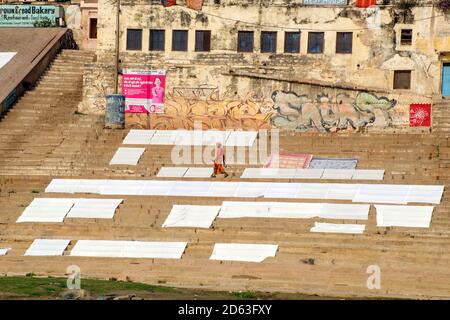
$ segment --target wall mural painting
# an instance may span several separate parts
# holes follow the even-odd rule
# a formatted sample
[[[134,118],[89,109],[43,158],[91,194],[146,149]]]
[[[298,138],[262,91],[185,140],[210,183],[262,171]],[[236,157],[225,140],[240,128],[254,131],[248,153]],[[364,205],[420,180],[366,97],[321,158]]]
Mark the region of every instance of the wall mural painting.
[[[202,93],[208,92],[208,95],[200,99],[198,95],[200,91],[186,90],[182,90],[178,88],[173,93],[166,96],[165,109],[165,114],[150,114],[151,129],[174,129],[179,128],[190,129],[194,129],[194,122],[199,121],[203,122],[203,129],[231,129],[235,128],[256,129],[271,129],[270,119],[273,114],[273,103],[270,98],[262,98],[254,92],[249,92],[246,96],[236,99],[220,99],[218,90],[201,90]]]
[[[271,97],[266,97],[264,93],[251,91],[243,97],[230,99],[228,93],[220,97],[218,88],[174,88],[172,93],[166,93],[165,110],[164,114],[152,114],[143,116],[127,115],[127,127],[159,129],[160,130],[181,128],[190,130],[194,128],[194,122],[201,121],[204,129],[236,129],[240,128],[258,130],[276,127],[282,129],[307,131],[334,132],[344,130],[360,131],[367,127],[382,123],[386,128],[391,127],[393,122],[391,111],[397,104],[396,100],[378,96],[368,92],[359,92],[355,98],[346,93],[338,93],[335,98],[325,94],[320,94],[314,100],[307,95],[300,95],[296,93],[277,90],[272,92]]]
[[[359,92],[355,99],[344,93],[338,93],[335,100],[325,94],[318,95],[316,100],[312,101],[307,95],[299,95],[293,92],[277,91],[272,92],[274,114],[271,118],[272,125],[279,128],[297,130],[309,130],[313,129],[322,132],[330,132],[351,129],[356,131],[360,131],[366,127],[374,124],[376,117],[375,111],[379,110],[383,114],[385,127],[392,127],[392,118],[390,112],[397,104],[395,99],[390,100],[385,97],[379,97],[374,94],[366,92]]]

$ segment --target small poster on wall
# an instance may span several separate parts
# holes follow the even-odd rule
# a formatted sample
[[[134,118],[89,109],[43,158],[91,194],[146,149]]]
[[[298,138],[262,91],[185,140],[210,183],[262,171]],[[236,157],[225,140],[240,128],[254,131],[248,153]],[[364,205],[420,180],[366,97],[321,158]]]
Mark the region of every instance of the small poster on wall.
[[[122,77],[122,93],[125,97],[125,113],[164,113],[165,80],[166,76],[165,70],[138,70],[124,69]]]
[[[430,127],[431,125],[431,104],[411,104],[410,107],[410,127]]]

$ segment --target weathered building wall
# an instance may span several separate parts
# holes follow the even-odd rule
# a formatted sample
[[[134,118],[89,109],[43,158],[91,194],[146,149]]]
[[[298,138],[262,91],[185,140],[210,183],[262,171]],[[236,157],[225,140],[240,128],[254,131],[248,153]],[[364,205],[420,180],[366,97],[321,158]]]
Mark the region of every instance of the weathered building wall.
[[[75,4],[74,5],[70,4],[72,5],[67,5],[63,6],[64,8],[64,18],[67,28],[71,29],[73,33],[74,37],[74,39],[79,47],[82,48],[83,36],[83,32],[81,20],[82,15],[81,14],[80,6]]]
[[[430,103],[435,95],[439,95],[441,87],[441,52],[450,51],[450,17],[436,11],[429,5],[405,11],[393,6],[382,7],[377,21],[371,11],[351,6],[340,7],[303,6],[297,1],[282,0],[274,1],[221,1],[217,6],[213,0],[205,2],[202,11],[195,11],[180,5],[167,8],[144,1],[122,0],[120,32],[120,68],[149,69],[167,69],[165,115],[151,115],[150,124],[156,128],[192,127],[194,120],[202,119],[207,127],[223,128],[228,127],[258,128],[275,126],[288,129],[331,131],[349,128],[392,129],[409,129],[409,104],[414,103]],[[113,91],[116,8],[113,0],[99,0],[97,62],[85,77],[84,101],[80,108],[84,112],[103,113],[105,108],[104,95]],[[237,53],[237,32],[246,30],[255,32],[254,51],[250,53]],[[336,53],[336,31],[353,31],[353,49],[351,54]],[[311,54],[307,52],[309,31],[321,31],[325,33],[324,54]],[[260,53],[260,31],[277,31],[277,53]],[[149,52],[149,29],[165,29],[165,52]],[[142,29],[142,51],[126,51],[126,28]],[[411,70],[411,90],[393,90],[393,70]],[[188,52],[172,51],[171,30],[188,30]],[[300,53],[284,53],[284,32],[301,31]],[[195,30],[211,30],[211,52],[195,52]],[[413,42],[411,46],[400,46],[400,30],[403,26],[413,29]],[[381,23],[381,28],[373,28],[373,21]]]

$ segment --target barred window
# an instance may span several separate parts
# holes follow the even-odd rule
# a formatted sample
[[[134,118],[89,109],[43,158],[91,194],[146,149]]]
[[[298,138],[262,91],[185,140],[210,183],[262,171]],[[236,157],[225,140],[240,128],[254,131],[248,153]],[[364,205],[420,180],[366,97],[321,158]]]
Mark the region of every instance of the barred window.
[[[270,32],[265,31],[261,32],[261,52],[266,53],[274,53],[276,52],[277,42],[277,33],[275,32]]]
[[[336,53],[352,53],[352,43],[353,33],[351,32],[337,32],[336,45]]]
[[[188,31],[186,30],[174,30],[172,36],[172,50],[175,51],[187,51],[188,43]]]
[[[165,30],[150,30],[149,49],[151,51],[164,51],[165,49]]]
[[[237,48],[238,52],[253,52],[254,40],[254,32],[252,31],[239,31],[238,34],[238,46]]]
[[[324,49],[324,33],[322,32],[309,32],[308,37],[308,53],[323,53]]]
[[[142,29],[127,29],[127,33],[126,50],[142,50]]]
[[[199,30],[197,32],[196,30],[195,47],[195,51],[202,52],[206,52],[211,50],[211,31]]]
[[[284,52],[287,53],[299,53],[300,51],[300,32],[286,32],[285,35]]]

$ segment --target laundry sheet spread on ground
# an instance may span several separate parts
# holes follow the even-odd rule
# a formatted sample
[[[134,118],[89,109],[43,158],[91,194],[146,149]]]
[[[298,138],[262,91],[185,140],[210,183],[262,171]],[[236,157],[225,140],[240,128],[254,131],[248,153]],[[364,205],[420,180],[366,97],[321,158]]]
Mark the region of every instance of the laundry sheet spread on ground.
[[[123,199],[75,199],[74,206],[71,208],[66,217],[69,218],[91,218],[108,219],[112,219],[118,206],[123,202]]]
[[[123,258],[149,258],[172,259],[181,259],[182,256],[187,245],[187,242],[160,242],[138,241],[99,240],[78,240],[70,253],[71,256],[98,257]]]
[[[111,160],[109,164],[112,165],[137,165],[138,162],[140,158],[145,151],[145,148],[127,148],[129,147],[124,148],[120,147],[117,151]]]
[[[300,169],[278,168],[246,168],[240,178],[263,179],[321,179],[364,180],[383,180],[384,174],[384,170],[371,170],[349,169]]]
[[[169,145],[203,146],[215,146],[218,141],[225,146],[236,147],[252,147],[257,137],[257,131],[233,131],[229,130],[225,131],[215,130],[137,130],[130,130],[123,142],[125,144],[132,144]]]
[[[329,158],[313,157],[309,164],[308,168],[323,169],[355,169],[357,165],[358,161],[357,159],[353,158]]]
[[[35,198],[28,207],[27,206],[16,222],[18,223],[25,222],[63,222],[65,218],[105,218],[112,219],[118,206],[123,202],[123,199],[91,199],[69,198]]]
[[[209,178],[213,173],[213,168],[211,167],[192,167],[187,170],[183,177],[186,178]]]
[[[71,240],[61,239],[35,239],[31,245],[27,250],[24,255],[27,256],[62,256],[64,252],[69,244]]]
[[[0,256],[3,256],[7,254],[8,252],[9,250],[10,252],[11,248],[0,248]]]
[[[17,221],[18,223],[23,222],[63,222],[67,214],[74,205],[74,199],[46,198],[35,198],[25,209],[20,216]]]
[[[312,158],[312,154],[297,154],[291,153],[281,152],[279,153],[273,153],[269,156],[267,161],[264,166],[266,168],[289,168],[293,169],[304,168],[308,168],[310,162]]]
[[[359,224],[341,224],[323,223],[315,222],[313,227],[309,230],[312,232],[323,233],[335,233],[358,234],[363,234],[363,233],[365,229],[365,225]]]
[[[275,257],[276,253],[278,249],[278,245],[268,244],[252,244],[230,243],[215,243],[212,255],[210,256],[210,260],[232,261],[255,262],[261,262],[270,257]]]
[[[190,205],[174,205],[169,215],[161,227],[181,227],[204,228],[209,228],[212,224],[219,212],[222,206],[212,206]]]
[[[157,175],[157,177],[163,177],[178,178],[182,178],[185,174],[189,167],[161,167]]]
[[[156,131],[154,130],[141,130],[131,129],[126,137],[123,141],[123,144],[127,144],[144,145],[150,144],[150,142],[152,138]]]
[[[218,218],[299,218],[308,219],[316,217],[328,219],[340,219],[363,220],[368,220],[370,205],[366,204],[342,204],[320,203],[277,202],[243,202],[223,201]]]
[[[184,181],[176,180],[172,181],[162,180],[95,180],[97,183],[88,183],[83,179],[53,179],[47,187],[45,192],[71,193],[90,192],[94,190],[103,195],[150,195],[157,196],[222,197],[237,197],[254,198],[258,197],[271,198],[285,198],[339,200],[347,200],[355,202],[364,203],[404,204],[413,203],[424,203],[439,204],[444,190],[444,186],[434,185],[412,185],[366,184],[324,183],[291,183],[269,182],[223,182],[219,183],[212,181]]]
[[[431,223],[432,215],[434,208],[433,206],[412,206],[390,205],[375,205],[377,212],[376,218],[378,227],[406,227],[429,228]]]

